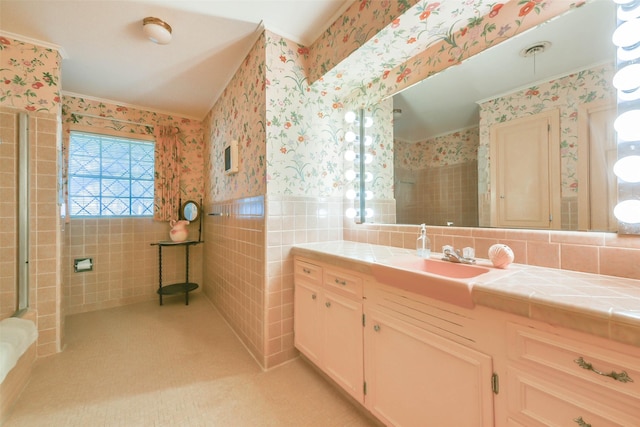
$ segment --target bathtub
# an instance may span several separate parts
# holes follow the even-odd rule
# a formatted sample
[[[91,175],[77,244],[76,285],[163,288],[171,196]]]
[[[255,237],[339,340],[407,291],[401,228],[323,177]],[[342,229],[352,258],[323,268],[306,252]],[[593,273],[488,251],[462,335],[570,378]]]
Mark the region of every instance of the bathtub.
[[[37,329],[34,322],[28,318],[10,317],[0,321],[0,424],[2,424],[27,382],[34,362],[36,358],[36,342],[38,335]]]

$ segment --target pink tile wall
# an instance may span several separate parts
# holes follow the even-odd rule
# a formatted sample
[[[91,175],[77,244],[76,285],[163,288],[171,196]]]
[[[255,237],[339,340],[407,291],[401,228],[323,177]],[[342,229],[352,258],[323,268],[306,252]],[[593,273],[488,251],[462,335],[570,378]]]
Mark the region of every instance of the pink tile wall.
[[[294,196],[274,196],[268,196],[267,209],[267,270],[266,293],[267,302],[266,325],[266,368],[276,366],[295,356],[297,352],[294,347],[293,326],[293,262],[290,252],[292,245],[313,242],[318,242],[342,239],[342,225],[343,203],[341,198],[318,198]]]
[[[44,116],[31,116],[29,124],[30,158],[30,187],[30,263],[30,307],[36,309],[39,334],[37,352],[39,357],[53,354],[60,350],[63,325],[61,306],[59,265],[61,260],[60,251],[58,188],[57,172],[59,139],[60,138],[58,117],[52,113]]]
[[[266,369],[276,366],[297,355],[293,342],[293,266],[290,252],[292,245],[301,243],[342,239],[342,219],[343,205],[341,199],[320,199],[308,197],[270,196],[266,202],[264,197],[259,196],[213,204],[209,212],[223,212],[224,216],[207,216],[205,223],[205,247],[204,258],[205,292],[224,316],[261,366]]]
[[[640,280],[640,236],[620,235],[613,233],[557,231],[447,227],[440,227],[428,226],[427,230],[432,244],[432,251],[441,252],[442,245],[452,245],[457,248],[469,246],[474,247],[478,258],[486,258],[490,246],[496,243],[506,244],[513,249],[517,263],[629,278]],[[417,225],[392,225],[374,224],[356,225],[349,220],[345,220],[344,240],[354,241],[414,249],[418,229]]]
[[[264,197],[258,196],[248,198],[216,203],[205,209],[204,214],[215,212],[225,214],[221,216],[205,216],[204,229],[204,253],[203,257],[204,281],[204,291],[228,322],[256,360],[264,367],[265,328],[264,324],[265,312],[265,295],[264,288],[266,264],[265,259],[265,230]]]
[[[72,218],[63,231],[63,265],[62,272],[64,279],[63,291],[66,310],[67,314],[91,311],[143,301],[157,299],[157,292],[159,275],[158,262],[158,247],[150,244],[162,240],[169,240],[169,224],[165,222],[157,222],[149,218],[96,218],[86,219]],[[163,247],[163,285],[185,281],[185,247]],[[190,248],[190,262],[189,281],[202,284],[202,245],[197,245]],[[75,273],[73,267],[74,259],[92,257],[94,266],[92,271]],[[188,226],[190,239],[198,239],[198,223],[193,223]],[[181,296],[164,298],[183,298]]]
[[[56,115],[43,113],[39,114],[31,113],[29,121],[30,165],[30,257],[29,261],[30,277],[29,306],[35,312],[39,335],[37,346],[38,356],[46,356],[58,352],[62,331],[62,317],[60,309],[59,278],[58,269],[60,262],[59,239],[59,215],[57,199],[58,121]],[[0,312],[2,318],[10,316],[17,308],[17,166],[18,144],[17,140],[18,110],[2,107],[0,111],[0,136],[2,140],[0,147],[0,220],[3,226],[0,232]]]

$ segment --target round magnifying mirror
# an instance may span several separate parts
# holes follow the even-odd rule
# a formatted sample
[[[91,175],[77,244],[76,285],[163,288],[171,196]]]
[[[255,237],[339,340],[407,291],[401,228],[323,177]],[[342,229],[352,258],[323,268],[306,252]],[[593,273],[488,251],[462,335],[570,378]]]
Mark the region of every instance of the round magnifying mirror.
[[[199,208],[198,204],[194,201],[188,201],[183,204],[182,209],[182,214],[183,218],[191,222],[197,220],[199,213]]]

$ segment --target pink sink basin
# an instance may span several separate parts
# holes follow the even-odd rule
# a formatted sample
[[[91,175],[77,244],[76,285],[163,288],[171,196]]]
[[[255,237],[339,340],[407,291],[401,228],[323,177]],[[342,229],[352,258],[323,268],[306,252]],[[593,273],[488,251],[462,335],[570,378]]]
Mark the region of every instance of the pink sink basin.
[[[462,264],[433,259],[423,259],[413,255],[401,255],[376,262],[371,265],[371,270],[376,280],[381,283],[467,308],[474,308],[471,292],[473,282],[482,281],[488,281],[504,275],[508,271],[483,266]]]

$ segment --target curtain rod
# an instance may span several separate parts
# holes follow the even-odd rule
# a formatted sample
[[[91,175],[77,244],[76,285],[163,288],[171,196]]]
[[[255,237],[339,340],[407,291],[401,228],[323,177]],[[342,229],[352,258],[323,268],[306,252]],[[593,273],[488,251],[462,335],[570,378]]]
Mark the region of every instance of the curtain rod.
[[[77,112],[74,112],[70,114],[82,117],[87,117],[106,120],[113,121],[130,124],[148,127],[154,128],[154,125],[145,123],[141,123],[135,122],[128,120],[102,116],[90,114]]]

